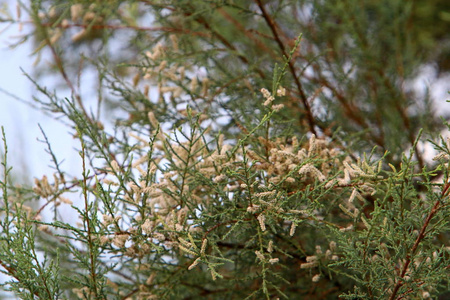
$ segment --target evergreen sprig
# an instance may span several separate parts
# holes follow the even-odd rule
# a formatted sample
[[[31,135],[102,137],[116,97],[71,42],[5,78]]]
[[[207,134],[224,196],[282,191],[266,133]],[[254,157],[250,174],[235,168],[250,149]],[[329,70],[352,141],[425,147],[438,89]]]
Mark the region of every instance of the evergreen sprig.
[[[41,127],[55,173],[35,180],[33,186],[17,186],[11,177],[5,133],[3,139],[0,217],[0,270],[9,278],[1,287],[22,299],[337,299],[425,299],[444,295],[449,289],[449,178],[450,140],[436,136],[442,128],[428,98],[420,98],[405,82],[412,82],[419,67],[434,56],[429,45],[412,38],[419,30],[412,21],[418,12],[403,1],[215,1],[107,1],[51,1],[20,2],[18,8],[27,12],[30,22],[5,16],[4,22],[22,22],[36,29],[27,36],[35,41],[35,53],[51,57],[51,66],[37,65],[40,74],[28,75],[37,89],[34,101],[65,124],[79,143],[81,174],[68,173]],[[60,74],[64,88],[46,87],[40,82],[48,74]],[[85,91],[84,74],[97,78],[91,93]],[[432,145],[438,153],[432,160],[420,150],[425,145]]]

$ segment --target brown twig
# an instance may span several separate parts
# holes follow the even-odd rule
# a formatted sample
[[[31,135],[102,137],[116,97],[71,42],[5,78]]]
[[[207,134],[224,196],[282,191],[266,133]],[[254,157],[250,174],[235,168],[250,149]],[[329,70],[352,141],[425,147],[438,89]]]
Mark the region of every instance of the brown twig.
[[[207,21],[202,18],[196,16],[195,21],[202,25],[204,28],[211,32],[211,34],[219,40],[223,44],[229,49],[236,53],[237,53],[237,57],[244,63],[247,65],[251,64],[250,63],[246,56],[242,54],[240,54],[237,48],[222,35],[216,31],[211,27]],[[258,69],[255,70],[262,79],[266,78],[266,76],[262,70]],[[191,13],[187,12],[184,14],[191,17]]]
[[[308,121],[310,132],[317,135],[315,128],[315,123],[313,115],[307,98],[304,92],[302,85],[298,76],[296,73],[294,65],[292,61],[287,61],[289,69],[293,77],[302,102],[303,106],[305,110]],[[256,0],[257,4],[261,11],[265,20],[273,34],[274,37],[284,57],[287,59],[289,55],[286,50],[284,45],[280,38],[280,34],[278,33],[276,24],[274,20],[270,17],[261,1],[262,0]]]
[[[7,271],[9,275],[13,277],[19,282],[21,282],[20,278],[16,275],[17,273],[16,269],[12,268],[7,265],[1,260],[0,261],[0,265]],[[34,291],[33,294],[37,297],[39,298],[40,296],[38,292],[36,291]]]
[[[231,23],[239,30],[248,38],[255,43],[257,47],[267,53],[269,53],[272,58],[277,58],[277,54],[264,43],[259,39],[255,37],[256,36],[252,33],[258,33],[254,30],[249,30],[244,27],[241,22],[238,21],[229,14],[223,9],[221,8],[222,9],[218,9],[218,12],[227,20]]]
[[[448,182],[442,191],[440,199],[437,200],[426,218],[418,236],[417,237],[415,242],[410,252],[407,256],[401,272],[400,277],[397,281],[395,285],[389,300],[394,300],[399,290],[404,284],[403,279],[405,276],[409,266],[412,260],[412,257],[415,253],[421,241],[424,239],[426,230],[430,223],[432,218],[436,215],[440,206],[442,200],[447,194],[448,190],[450,187],[450,182]]]

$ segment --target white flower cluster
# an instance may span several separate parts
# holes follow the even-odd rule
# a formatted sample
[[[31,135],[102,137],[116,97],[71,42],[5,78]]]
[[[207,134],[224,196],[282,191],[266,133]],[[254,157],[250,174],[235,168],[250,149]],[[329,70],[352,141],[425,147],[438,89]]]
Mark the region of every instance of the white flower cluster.
[[[275,97],[271,95],[271,94],[266,88],[262,88],[261,91],[262,94],[265,99],[265,101],[263,104],[264,106],[269,107],[274,111],[276,112],[284,108],[284,104],[281,104],[273,105],[273,101],[275,100]],[[277,91],[277,96],[284,96],[286,90],[282,87],[280,87]]]
[[[443,160],[448,162],[450,159],[450,155],[445,151],[441,151],[436,155],[434,156],[432,160],[436,161],[440,161]],[[444,146],[445,146],[447,150],[450,150],[450,137],[447,137],[446,142]]]
[[[135,206],[136,212],[144,207],[148,214],[131,217],[131,225],[125,228],[117,228],[117,216],[105,217],[105,226],[116,231],[111,238],[105,238],[104,243],[110,243],[117,248],[125,248],[126,255],[137,256],[150,252],[154,244],[179,252],[192,261],[187,268],[191,270],[202,264],[207,264],[213,278],[220,276],[211,266],[205,253],[208,235],[217,228],[234,224],[234,220],[206,228],[194,224],[201,214],[208,214],[209,204],[222,205],[237,195],[247,200],[245,213],[249,214],[258,231],[265,235],[272,230],[275,218],[282,219],[285,233],[293,238],[300,234],[299,228],[303,221],[320,222],[325,218],[324,211],[317,208],[309,209],[306,202],[297,206],[286,202],[286,196],[290,188],[300,191],[316,184],[324,189],[335,190],[344,189],[349,192],[340,198],[337,203],[341,209],[344,222],[351,216],[351,224],[336,224],[341,231],[352,231],[355,219],[369,229],[371,224],[360,212],[358,204],[365,202],[364,196],[376,192],[370,181],[377,179],[380,167],[364,159],[353,162],[349,157],[345,157],[330,141],[311,135],[308,141],[302,143],[294,136],[289,142],[279,139],[274,141],[259,139],[266,151],[266,157],[250,145],[236,149],[224,144],[224,135],[218,136],[216,148],[211,148],[200,135],[185,135],[185,142],[164,133],[154,114],[148,112],[148,118],[153,130],[152,151],[148,149],[148,138],[141,138],[138,133],[129,134],[138,141],[133,147],[147,153],[133,160],[128,166],[141,178],[115,187],[125,186],[123,198],[129,206]],[[314,268],[325,262],[339,260],[334,241],[324,253],[318,245],[315,253],[299,266],[303,269]],[[268,265],[279,263],[282,257],[274,257],[276,245],[271,241],[254,252],[258,261]],[[126,170],[125,164],[112,161],[109,176],[121,176]],[[251,180],[243,180],[246,169],[261,174]],[[267,90],[262,90],[267,102],[272,97]],[[320,280],[320,273],[312,276],[313,283]],[[136,234],[145,235],[141,240],[132,237]],[[119,227],[124,226],[125,222],[120,222]],[[220,200],[215,198],[220,193]],[[119,178],[113,182],[120,182]]]

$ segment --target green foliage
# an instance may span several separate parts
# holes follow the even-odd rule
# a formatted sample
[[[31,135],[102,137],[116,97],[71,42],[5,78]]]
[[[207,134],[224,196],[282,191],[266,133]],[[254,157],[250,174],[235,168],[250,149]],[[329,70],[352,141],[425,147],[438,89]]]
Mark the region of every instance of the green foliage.
[[[14,187],[9,176],[6,139],[3,134],[4,147],[1,203],[0,266],[10,280],[3,285],[22,299],[332,299],[419,299],[435,297],[449,291],[449,175],[450,140],[434,139],[442,128],[429,99],[418,96],[407,84],[415,78],[420,67],[434,58],[430,45],[449,36],[436,31],[425,40],[415,37],[419,31],[413,19],[426,13],[403,1],[110,1],[49,1],[20,2],[20,7],[28,13],[35,30],[26,37],[34,39],[37,55],[50,55],[54,65],[37,65],[35,76],[29,75],[40,94],[33,99],[45,109],[64,120],[79,143],[81,174],[65,172],[43,131],[55,172],[51,181],[45,175],[31,187]],[[49,74],[61,75],[58,89],[46,88],[39,82]],[[420,149],[429,139],[439,154],[432,160],[424,156]],[[96,74],[95,93],[86,93],[82,76]],[[419,7],[431,9],[423,0]],[[69,91],[70,97],[59,96]]]

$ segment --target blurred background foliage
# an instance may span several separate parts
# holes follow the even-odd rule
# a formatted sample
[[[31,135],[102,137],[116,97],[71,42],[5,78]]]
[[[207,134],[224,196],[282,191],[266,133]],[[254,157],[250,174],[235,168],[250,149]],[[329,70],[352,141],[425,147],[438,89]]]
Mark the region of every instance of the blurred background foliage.
[[[411,147],[421,127],[430,138],[441,129],[439,110],[445,99],[430,99],[427,93],[417,91],[414,81],[426,66],[432,66],[436,77],[443,76],[450,69],[450,4],[446,0],[420,1],[382,0],[303,1],[114,1],[32,1],[36,31],[32,36],[38,50],[50,42],[61,59],[55,59],[53,67],[41,63],[36,74],[53,74],[62,60],[66,72],[75,79],[85,69],[97,66],[97,86],[103,87],[108,70],[114,70],[109,81],[118,90],[119,98],[106,94],[98,99],[108,109],[128,106],[123,102],[140,101],[139,90],[135,95],[123,97],[124,85],[116,84],[136,76],[137,67],[144,67],[142,54],[153,49],[160,42],[166,59],[191,69],[184,79],[191,80],[201,72],[208,78],[209,96],[196,94],[187,99],[174,99],[175,107],[170,113],[166,105],[147,103],[148,108],[157,112],[163,110],[167,118],[180,118],[176,106],[201,97],[196,103],[197,109],[216,118],[228,116],[228,123],[220,125],[220,129],[233,135],[253,121],[252,112],[262,105],[254,93],[262,87],[271,88],[275,64],[282,65],[301,33],[302,39],[299,48],[294,51],[282,83],[289,91],[283,101],[288,108],[276,117],[281,129],[291,134],[317,133],[332,137],[340,146],[359,152],[378,147],[380,155],[389,149],[389,161],[398,165],[401,152]],[[417,158],[423,166],[423,155],[417,150]],[[176,37],[177,43],[176,52],[171,45]],[[170,85],[185,85],[182,79]],[[139,116],[132,115],[133,122],[138,121]],[[157,85],[159,79],[153,77],[153,84]]]

